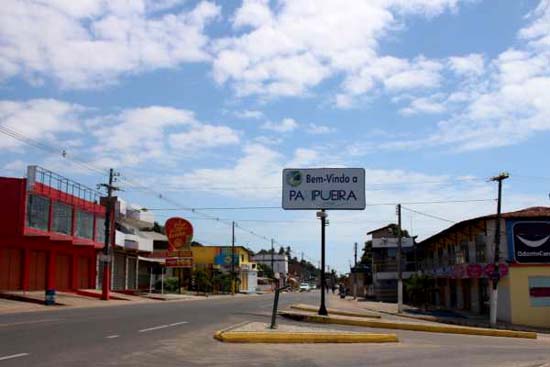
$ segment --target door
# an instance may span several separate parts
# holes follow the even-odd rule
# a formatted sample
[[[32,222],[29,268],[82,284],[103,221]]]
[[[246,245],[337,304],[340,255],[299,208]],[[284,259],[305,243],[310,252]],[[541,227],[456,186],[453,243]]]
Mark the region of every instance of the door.
[[[56,265],[55,272],[55,288],[58,290],[66,290],[70,289],[71,260],[71,256],[64,254],[57,254],[56,258],[55,267]]]
[[[20,249],[10,248],[0,248],[0,290],[20,290],[22,283],[22,252]]]
[[[84,289],[91,288],[90,273],[90,257],[80,256],[78,258],[78,268],[77,281],[77,285],[79,289]]]
[[[471,308],[471,280],[469,279],[463,279],[462,281],[463,301],[464,306],[464,310],[469,311]]]
[[[126,258],[125,254],[115,253],[114,257],[113,286],[113,290],[125,290],[126,274]]]
[[[128,289],[135,289],[137,288],[136,279],[137,271],[136,273],[137,258],[133,257],[128,257],[128,264],[127,275],[128,279],[127,283],[128,285]]]
[[[47,268],[46,263],[47,259],[47,255],[45,251],[30,251],[30,264],[29,269],[26,270],[29,272],[29,290],[44,290],[46,287],[46,274]]]

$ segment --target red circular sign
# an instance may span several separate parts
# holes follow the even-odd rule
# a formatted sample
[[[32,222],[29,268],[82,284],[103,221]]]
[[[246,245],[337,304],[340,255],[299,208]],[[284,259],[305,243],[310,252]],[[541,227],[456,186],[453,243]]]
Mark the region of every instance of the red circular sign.
[[[466,269],[467,275],[471,278],[480,278],[483,273],[483,269],[481,265],[479,264],[471,264],[467,266],[467,271]]]
[[[167,220],[165,224],[165,230],[171,250],[177,250],[181,249],[190,245],[193,235],[193,228],[192,224],[188,221],[182,218],[175,217]]]

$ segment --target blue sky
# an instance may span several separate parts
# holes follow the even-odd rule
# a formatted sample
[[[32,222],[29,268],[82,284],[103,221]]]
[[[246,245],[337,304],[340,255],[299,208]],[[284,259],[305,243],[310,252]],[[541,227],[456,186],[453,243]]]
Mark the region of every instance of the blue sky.
[[[355,166],[367,169],[367,211],[330,213],[331,223],[327,233],[329,266],[345,271],[352,256],[353,242],[364,243],[366,232],[395,220],[393,203],[494,199],[496,189],[487,179],[505,169],[512,175],[505,185],[505,210],[548,204],[550,183],[546,158],[550,152],[550,1],[419,0],[357,1],[346,2],[293,0],[207,1],[164,0],[118,1],[95,0],[11,1],[0,10],[0,126],[52,147],[49,153],[0,134],[0,176],[23,176],[26,164],[38,164],[94,187],[106,176],[74,163],[73,158],[104,171],[113,166],[129,181],[121,181],[123,199],[147,208],[280,206],[280,175],[283,167]],[[201,211],[222,220],[205,219],[187,211],[155,211],[159,222],[174,214],[190,218],[195,225],[197,241],[215,244],[229,243],[231,231],[225,223],[235,219],[240,226],[286,246],[316,262],[319,258],[319,225],[313,212],[286,212],[280,209]],[[456,221],[495,211],[494,201],[403,205],[408,208]],[[446,227],[450,223],[404,210],[404,226],[422,239]],[[237,241],[256,250],[269,246],[269,241],[238,229]],[[163,194],[163,199],[138,186],[145,186]]]

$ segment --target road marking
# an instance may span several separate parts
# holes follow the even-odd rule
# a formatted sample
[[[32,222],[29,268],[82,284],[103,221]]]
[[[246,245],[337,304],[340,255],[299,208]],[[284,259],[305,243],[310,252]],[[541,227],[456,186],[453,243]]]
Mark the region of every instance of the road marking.
[[[34,320],[17,322],[7,323],[0,324],[0,327],[7,327],[11,326],[24,325],[38,323],[52,322],[61,320],[63,319],[40,319],[38,320]]]
[[[153,327],[140,330],[138,332],[142,333],[156,330],[161,329],[172,327],[189,323],[186,321],[181,321],[183,322],[178,322],[170,324]]]
[[[21,353],[17,354],[11,355],[0,357],[0,361],[16,358],[27,356],[30,354],[28,353]]]
[[[107,339],[112,339],[120,337],[120,335],[110,335],[105,337]]]

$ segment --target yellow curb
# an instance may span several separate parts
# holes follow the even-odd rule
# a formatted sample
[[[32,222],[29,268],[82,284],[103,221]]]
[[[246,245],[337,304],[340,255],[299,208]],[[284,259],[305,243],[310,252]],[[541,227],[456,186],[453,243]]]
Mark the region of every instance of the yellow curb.
[[[308,332],[250,332],[228,331],[219,331],[215,333],[214,338],[222,342],[239,343],[374,343],[399,342],[398,337],[394,334],[347,333]]]
[[[382,316],[371,313],[361,313],[357,312],[347,311],[336,309],[328,308],[327,310],[329,314],[348,316],[357,317],[371,318],[375,318],[380,319]],[[290,308],[299,310],[316,312],[319,308],[311,305],[301,304],[290,305]]]
[[[380,328],[417,331],[471,335],[520,338],[537,339],[537,333],[533,332],[527,332],[508,330],[479,328],[473,327],[439,325],[399,322],[380,320],[356,319],[340,317],[321,316],[301,313],[297,313],[282,311],[280,314],[287,317],[318,323],[335,324],[370,327],[375,328]]]

